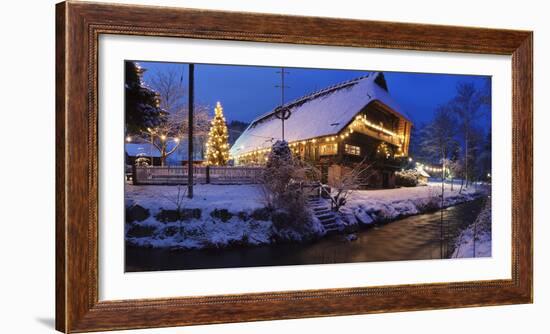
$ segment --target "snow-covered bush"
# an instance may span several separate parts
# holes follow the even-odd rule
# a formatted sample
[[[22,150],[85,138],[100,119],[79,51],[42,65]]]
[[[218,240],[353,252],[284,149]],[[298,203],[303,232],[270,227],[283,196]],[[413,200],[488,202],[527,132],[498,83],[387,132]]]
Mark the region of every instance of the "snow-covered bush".
[[[413,169],[408,169],[410,170],[399,171],[395,173],[396,180],[395,181],[396,185],[399,186],[410,187],[414,187],[418,185],[419,176],[420,176],[419,172]]]
[[[139,153],[138,156],[135,161],[135,165],[138,166],[149,166],[150,164],[150,159],[143,153]]]
[[[431,187],[427,188],[427,196],[421,198],[417,198],[414,202],[419,212],[428,212],[435,211],[441,208],[441,192],[439,188],[435,186],[436,187]]]
[[[295,170],[294,161],[291,151],[286,141],[278,141],[272,146],[262,177],[262,183],[264,190],[264,200],[267,208],[276,209],[280,204],[281,197],[289,191],[289,187],[292,181]]]
[[[277,141],[273,146],[269,155],[263,175],[264,200],[267,207],[272,210],[272,221],[275,234],[281,236],[286,235],[285,239],[297,239],[290,236],[296,233],[303,236],[309,234],[312,228],[312,223],[311,215],[306,206],[306,199],[301,184],[306,181],[306,174],[304,166],[299,161],[294,158],[286,141]]]

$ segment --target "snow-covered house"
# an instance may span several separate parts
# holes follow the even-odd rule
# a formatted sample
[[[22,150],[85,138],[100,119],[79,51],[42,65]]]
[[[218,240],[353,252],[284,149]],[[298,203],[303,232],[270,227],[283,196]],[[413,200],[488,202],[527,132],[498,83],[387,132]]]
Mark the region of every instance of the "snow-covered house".
[[[365,182],[370,188],[394,187],[394,172],[400,168],[400,161],[408,156],[410,136],[412,121],[391,98],[386,80],[380,71],[364,76],[332,86],[294,100],[281,108],[290,111],[290,116],[284,123],[284,136],[294,153],[301,158],[315,164],[322,172],[324,182],[330,183],[338,178],[356,163],[365,160],[374,163],[375,173]],[[254,120],[232,146],[230,154],[236,165],[264,164],[271,145],[281,137],[281,120],[276,116],[280,109],[275,109]]]
[[[422,168],[416,168],[416,171],[417,169],[419,175],[418,178],[418,182],[423,185],[427,184],[429,179],[431,176]]]

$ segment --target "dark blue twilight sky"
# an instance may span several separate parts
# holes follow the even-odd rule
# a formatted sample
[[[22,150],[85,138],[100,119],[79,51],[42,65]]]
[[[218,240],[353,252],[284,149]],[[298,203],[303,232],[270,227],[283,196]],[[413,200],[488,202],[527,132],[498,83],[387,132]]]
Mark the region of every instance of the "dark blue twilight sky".
[[[280,74],[276,73],[281,68],[271,67],[195,64],[195,103],[211,106],[212,111],[217,101],[221,101],[226,119],[230,121],[235,120],[249,122],[258,116],[271,110],[281,103],[281,91],[274,86],[280,83]],[[437,106],[450,100],[455,95],[456,85],[460,82],[472,82],[478,87],[483,87],[489,77],[479,76],[393,72],[384,72],[390,93],[395,100],[417,124],[427,122],[431,119],[434,111]],[[316,90],[367,74],[369,71],[286,68],[289,73],[285,78],[285,85],[291,86],[285,90],[285,101],[287,102]],[[185,84],[187,87],[188,68],[186,64],[138,61],[140,65],[147,70],[143,79],[147,83],[156,72],[172,69],[182,73]],[[488,111],[485,118],[482,122],[489,126],[490,115]]]

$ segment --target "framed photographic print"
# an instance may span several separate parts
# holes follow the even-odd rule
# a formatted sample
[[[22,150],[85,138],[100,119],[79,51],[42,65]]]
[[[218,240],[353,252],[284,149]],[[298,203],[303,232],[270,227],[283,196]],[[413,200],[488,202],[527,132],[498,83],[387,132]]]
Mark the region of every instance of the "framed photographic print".
[[[414,24],[74,2],[57,4],[56,243],[56,329],[71,332],[140,328],[522,303],[532,303],[532,32]]]

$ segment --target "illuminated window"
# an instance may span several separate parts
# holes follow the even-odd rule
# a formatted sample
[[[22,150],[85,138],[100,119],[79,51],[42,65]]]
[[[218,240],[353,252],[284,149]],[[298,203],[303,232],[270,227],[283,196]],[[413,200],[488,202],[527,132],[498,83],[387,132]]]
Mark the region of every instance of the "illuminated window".
[[[319,147],[319,155],[323,156],[324,155],[333,155],[337,154],[338,143],[329,143],[327,144],[321,144]]]
[[[355,155],[360,155],[360,147],[351,145],[345,144],[345,152],[346,154]]]

